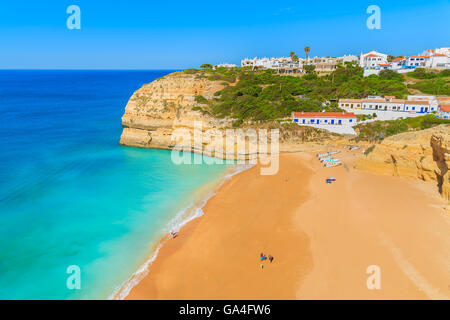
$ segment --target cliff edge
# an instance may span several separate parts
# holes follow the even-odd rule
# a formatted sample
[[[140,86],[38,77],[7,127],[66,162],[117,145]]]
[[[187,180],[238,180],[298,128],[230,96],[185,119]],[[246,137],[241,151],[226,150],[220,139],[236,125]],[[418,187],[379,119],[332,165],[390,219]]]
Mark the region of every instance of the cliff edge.
[[[426,181],[435,181],[442,196],[448,201],[450,201],[450,174],[448,169],[450,165],[450,125],[440,125],[435,127],[421,131],[407,132],[386,138],[383,142],[375,146],[373,150],[366,156],[359,158],[355,164],[356,169],[368,171],[380,174],[384,174],[412,178],[417,178]]]
[[[213,117],[208,110],[208,101],[214,101],[215,94],[226,87],[236,85],[225,81],[209,80],[206,76],[199,74],[188,74],[181,71],[170,74],[143,86],[133,94],[127,104],[122,119],[123,131],[120,141],[121,145],[143,148],[166,149],[170,150],[177,146],[190,151],[220,158],[235,159],[247,159],[252,158],[259,152],[249,147],[244,154],[236,154],[236,143],[230,145],[219,139],[211,138],[215,131],[224,137],[226,129],[234,129],[233,124],[234,119]],[[349,142],[346,138],[326,131],[305,127],[301,127],[292,123],[281,125],[277,123],[240,124],[239,128],[244,130],[257,128],[270,129],[276,126],[280,129],[280,151],[299,151],[323,149],[323,144],[331,144],[336,145]],[[194,126],[196,121],[201,121],[203,137],[201,143],[194,141]],[[192,137],[191,141],[174,139],[174,133],[176,129],[185,130]],[[248,145],[253,143],[247,137],[242,136]],[[218,149],[222,149],[219,155]],[[270,145],[270,134],[268,138]]]

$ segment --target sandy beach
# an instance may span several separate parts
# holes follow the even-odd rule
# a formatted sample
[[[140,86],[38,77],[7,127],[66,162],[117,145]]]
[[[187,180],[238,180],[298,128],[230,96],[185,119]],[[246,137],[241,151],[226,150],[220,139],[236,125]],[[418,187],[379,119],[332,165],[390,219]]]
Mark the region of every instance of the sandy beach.
[[[353,169],[353,163],[360,151],[349,151],[339,155],[345,165],[334,168],[323,168],[312,153],[281,154],[279,172],[272,176],[261,176],[256,166],[235,176],[224,184],[215,196],[210,199],[204,208],[205,214],[182,228],[177,238],[167,241],[150,267],[148,274],[130,293],[126,299],[450,299],[450,218],[443,208],[443,202],[432,183],[360,172]],[[366,284],[368,266],[379,266],[381,273],[381,289],[369,290]],[[274,256],[273,262],[259,260],[260,253]],[[337,182],[326,185],[325,178],[335,175]]]

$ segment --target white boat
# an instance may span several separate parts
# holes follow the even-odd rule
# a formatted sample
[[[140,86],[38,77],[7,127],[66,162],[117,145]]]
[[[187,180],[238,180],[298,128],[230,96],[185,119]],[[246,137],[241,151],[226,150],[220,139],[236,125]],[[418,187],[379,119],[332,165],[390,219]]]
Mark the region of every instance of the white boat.
[[[335,167],[343,164],[340,162],[333,162],[335,163],[330,163],[324,164],[324,167]]]
[[[342,162],[338,159],[334,159],[331,161],[322,162],[325,164],[337,163],[341,163]]]
[[[340,162],[340,160],[338,159],[332,158],[330,159],[326,159],[320,162],[324,163],[335,162]]]
[[[319,158],[332,155],[335,154],[340,153],[340,150],[333,150],[335,151],[331,151],[323,154],[317,154],[316,156]]]

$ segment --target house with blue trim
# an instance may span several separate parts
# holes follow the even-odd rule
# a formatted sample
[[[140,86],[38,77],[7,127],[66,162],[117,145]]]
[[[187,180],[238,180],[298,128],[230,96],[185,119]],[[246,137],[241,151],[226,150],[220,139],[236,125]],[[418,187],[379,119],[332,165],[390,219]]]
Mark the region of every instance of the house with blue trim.
[[[351,109],[371,110],[378,111],[393,111],[413,113],[421,113],[425,114],[429,113],[436,112],[439,107],[435,96],[419,96],[408,96],[408,100],[398,99],[392,96],[381,97],[375,96],[369,97],[365,99],[339,99],[338,103],[339,107],[346,110]]]
[[[292,115],[293,122],[302,125],[341,125],[352,126],[356,125],[357,119],[355,113],[341,112],[293,112]]]
[[[440,118],[446,119],[450,119],[450,104],[443,104],[439,106],[439,109],[437,115]]]

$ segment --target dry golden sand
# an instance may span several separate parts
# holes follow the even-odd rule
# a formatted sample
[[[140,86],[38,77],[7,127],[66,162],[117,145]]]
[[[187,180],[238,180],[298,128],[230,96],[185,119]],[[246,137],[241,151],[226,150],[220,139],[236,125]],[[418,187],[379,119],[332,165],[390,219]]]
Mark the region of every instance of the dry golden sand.
[[[280,170],[275,176],[261,176],[257,166],[234,177],[222,186],[216,196],[210,199],[204,209],[205,215],[185,226],[176,239],[166,242],[155,261],[149,268],[149,273],[131,292],[127,299],[402,299],[450,298],[450,224],[434,185],[394,177],[380,176],[353,170],[352,165],[358,151],[342,154],[345,165],[337,168],[322,168],[312,154],[286,154],[280,156]],[[381,268],[381,290],[368,290],[366,268],[374,264]],[[275,257],[272,264],[265,262],[262,270],[259,255],[262,251]],[[325,177],[336,175],[337,181],[330,185],[324,183]]]

